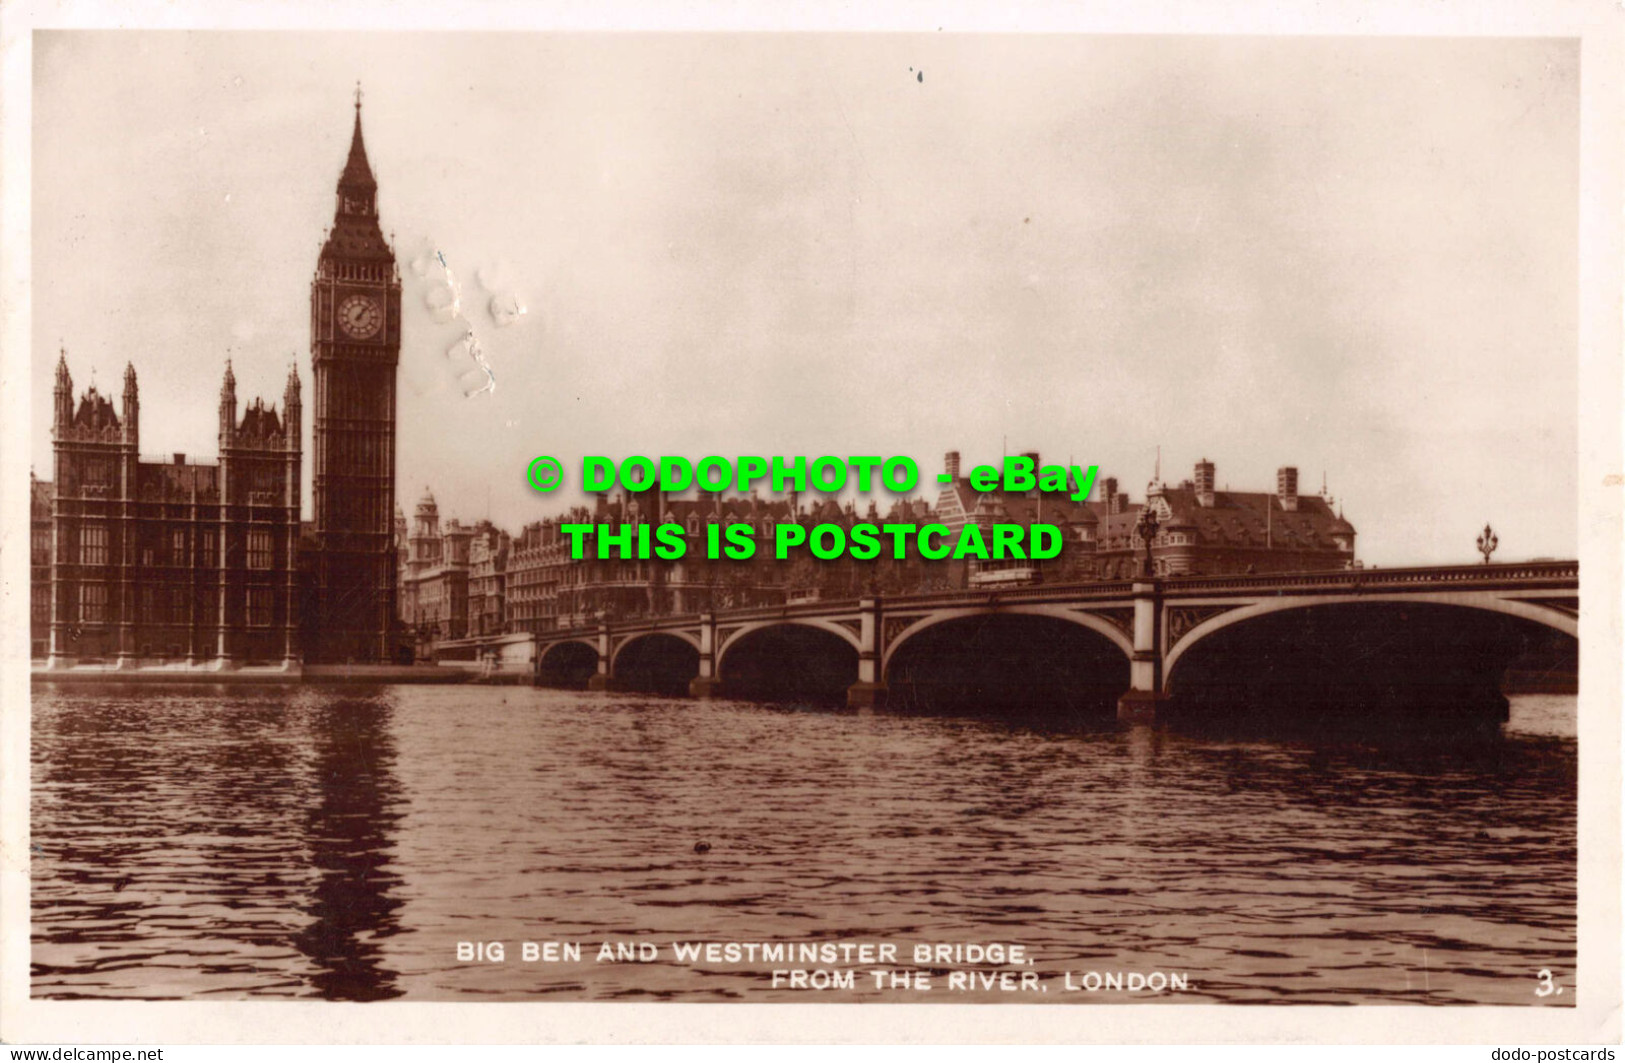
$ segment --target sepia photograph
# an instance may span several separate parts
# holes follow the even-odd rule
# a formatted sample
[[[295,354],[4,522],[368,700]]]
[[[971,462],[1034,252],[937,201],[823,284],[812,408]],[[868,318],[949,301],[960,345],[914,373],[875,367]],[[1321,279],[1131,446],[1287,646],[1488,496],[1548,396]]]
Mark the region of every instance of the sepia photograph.
[[[6,954],[7,1040],[63,1038],[188,1041],[158,1002],[194,1006],[222,1041],[484,1039],[506,1021],[522,1040],[604,1040],[621,1015],[651,1016],[639,1040],[815,1040],[818,1012],[856,1014],[867,1039],[1618,1041],[1619,989],[1620,476],[1619,186],[1597,183],[1588,77],[1617,87],[1617,25],[1598,54],[1581,32],[1154,32],[899,26],[844,28],[17,25],[27,114],[8,108],[6,235],[27,284],[5,284]],[[567,1024],[541,1034],[490,1003],[533,1004]]]

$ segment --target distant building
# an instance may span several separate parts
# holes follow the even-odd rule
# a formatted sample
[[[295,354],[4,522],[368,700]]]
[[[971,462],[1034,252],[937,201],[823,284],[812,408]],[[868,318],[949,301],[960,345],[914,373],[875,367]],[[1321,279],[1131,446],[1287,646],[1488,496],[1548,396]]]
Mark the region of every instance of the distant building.
[[[475,534],[470,544],[470,566],[468,604],[468,634],[472,636],[500,635],[506,632],[506,567],[511,548],[511,539],[507,532],[499,530],[486,521],[477,524]]]
[[[658,491],[619,497],[597,496],[592,509],[576,507],[564,515],[527,525],[514,540],[507,573],[509,627],[515,631],[539,633],[612,619],[701,612],[723,601],[764,605],[783,600],[783,592],[763,583],[760,564],[712,561],[704,557],[706,528],[740,519],[750,506],[742,499],[737,506],[710,496],[703,500],[666,500]],[[678,560],[597,558],[595,541],[586,539],[586,557],[572,560],[569,538],[560,530],[563,524],[586,524],[635,529],[665,522],[683,528],[686,554]],[[771,510],[758,503],[757,519],[765,527],[788,516],[788,503],[779,503]]]
[[[977,492],[961,474],[958,451],[945,456],[944,470],[951,480],[940,492],[936,508],[939,521],[957,530],[967,524],[1049,522],[1060,529],[1065,547],[1060,558],[1037,563],[1017,560],[971,562],[965,576],[972,586],[1085,579],[1125,579],[1139,574],[1145,553],[1139,522],[1147,504],[1155,509],[1159,528],[1150,548],[1154,573],[1159,576],[1203,575],[1333,570],[1354,567],[1355,529],[1335,510],[1331,497],[1299,495],[1297,469],[1288,466],[1278,470],[1275,493],[1217,491],[1214,464],[1204,459],[1196,464],[1194,477],[1173,487],[1154,480],[1148,487],[1147,502],[1133,503],[1112,476],[1100,481],[1089,500],[1076,502],[1065,492]],[[1037,465],[1040,455],[1028,453]]]
[[[948,453],[944,469],[949,478],[933,507],[920,499],[897,500],[883,516],[872,499],[861,515],[853,503],[824,498],[804,505],[796,495],[777,500],[706,495],[697,499],[669,499],[656,491],[596,497],[593,505],[529,525],[513,540],[506,571],[507,628],[539,634],[614,620],[877,594],[890,595],[1032,583],[1125,579],[1139,574],[1145,553],[1138,524],[1146,505],[1154,507],[1161,523],[1150,554],[1157,576],[1340,569],[1354,565],[1354,528],[1334,511],[1330,498],[1298,496],[1295,469],[1281,469],[1276,494],[1214,490],[1212,462],[1198,463],[1196,478],[1173,487],[1153,482],[1147,502],[1133,503],[1112,477],[1104,480],[1091,501],[1075,502],[1067,491],[978,492],[961,473],[958,452]],[[1064,546],[1056,559],[925,560],[911,547],[906,558],[859,562],[848,556],[821,562],[802,551],[785,563],[773,558],[775,527],[790,519],[805,524],[944,524],[956,542],[966,526],[1053,524]],[[678,560],[598,558],[592,545],[582,559],[572,559],[562,524],[629,525],[671,523],[683,528],[687,552]],[[749,561],[706,558],[706,528],[749,524],[758,549]]]
[[[657,491],[597,497],[592,508],[577,507],[564,515],[527,525],[513,541],[506,572],[508,630],[539,634],[614,619],[699,613],[715,609],[781,605],[792,601],[947,588],[941,567],[921,560],[911,548],[907,558],[859,562],[848,557],[827,561],[814,560],[800,548],[794,560],[780,562],[774,557],[777,527],[791,521],[807,525],[833,523],[848,528],[861,521],[924,524],[931,518],[924,500],[898,500],[883,518],[872,500],[862,516],[851,502],[844,505],[829,499],[803,504],[796,493],[773,501],[756,496],[671,499]],[[640,525],[672,524],[682,528],[686,550],[679,560],[598,558],[591,539],[583,559],[570,558],[570,540],[559,528],[570,523],[636,528]],[[748,560],[706,557],[709,527],[749,526],[756,553]]]
[[[1355,529],[1337,510],[1329,495],[1299,495],[1297,468],[1279,468],[1275,493],[1215,490],[1212,463],[1204,460],[1196,466],[1197,477],[1175,486],[1154,485],[1147,503],[1157,508],[1160,529],[1151,549],[1160,575],[1225,574],[1322,571],[1355,567]],[[1121,539],[1137,512],[1104,523],[1104,534]],[[1117,557],[1117,550],[1105,550],[1107,561]]]
[[[599,620],[692,613],[732,606],[782,604],[786,598],[786,566],[771,561],[773,527],[791,518],[793,501],[766,502],[757,497],[737,498],[668,499],[658,491],[596,497],[593,508],[577,507],[564,515],[528,525],[514,541],[507,572],[509,629],[535,633],[595,623]],[[597,558],[595,541],[586,539],[586,557],[571,559],[569,539],[560,526],[572,523],[635,529],[665,523],[683,528],[685,555],[677,560]],[[706,558],[707,528],[750,522],[757,538],[757,556],[747,562]]]
[[[538,634],[572,625],[561,621],[559,613],[559,585],[569,558],[568,540],[559,530],[561,523],[586,523],[589,514],[586,509],[578,507],[567,514],[526,525],[513,539],[506,572],[506,609],[508,630]]]
[[[189,462],[182,453],[157,462],[140,460],[140,405],[135,368],[126,367],[120,412],[92,386],[75,403],[65,350],[56,370],[47,654],[54,668],[87,659],[112,660],[121,668],[159,659],[228,665],[249,662],[295,662],[298,658],[297,546],[300,532],[300,381],[290,369],[281,415],[260,400],[249,404],[238,419],[234,377],[228,360],[219,400],[219,463]]]
[[[402,621],[415,640],[417,656],[430,657],[437,642],[466,638],[469,616],[470,545],[475,531],[453,520],[441,528],[437,505],[431,492],[426,490],[416,507],[409,539],[406,571],[401,583]]]
[[[471,527],[453,519],[442,526],[433,493],[426,489],[416,508],[409,532],[403,516],[398,516],[396,536],[400,551],[398,600],[401,605],[401,625],[411,639],[416,657],[431,657],[440,643],[476,636],[502,635],[508,631],[507,568],[513,545],[509,535],[484,519]]]

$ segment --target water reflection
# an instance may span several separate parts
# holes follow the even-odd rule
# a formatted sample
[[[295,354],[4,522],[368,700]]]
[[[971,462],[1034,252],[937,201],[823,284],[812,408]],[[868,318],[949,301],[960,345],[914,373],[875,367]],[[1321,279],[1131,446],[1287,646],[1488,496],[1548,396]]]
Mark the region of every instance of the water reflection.
[[[401,818],[399,785],[393,773],[395,746],[389,727],[394,708],[386,692],[367,697],[344,697],[322,704],[314,712],[311,726],[315,791],[303,831],[311,865],[318,874],[306,912],[314,919],[293,941],[319,968],[311,980],[317,995],[330,999],[361,1001],[401,996],[395,973],[382,963],[383,941],[399,931],[395,913],[402,903],[391,894],[401,879],[389,866],[393,832]]]
[[[302,984],[288,937],[301,920],[287,899],[306,882],[302,849],[288,827],[305,807],[297,755],[303,744],[297,707],[242,691],[155,691],[151,688],[109,687],[95,695],[71,695],[58,712],[47,709],[34,764],[33,908],[35,989],[61,996],[98,995],[110,987],[142,985],[144,996],[183,996],[204,984],[227,984],[258,993],[291,994]]]
[[[1430,738],[1382,728],[1368,734],[1258,733],[1241,726],[1145,729],[1036,712],[1017,718],[835,710],[510,688],[403,687],[372,691],[38,689],[33,707],[33,993],[53,997],[239,997],[808,1001],[748,966],[696,969],[692,964],[468,963],[456,959],[457,941],[641,941],[849,940],[1026,944],[1045,978],[1081,970],[1185,970],[1194,988],[1184,1002],[1393,1002],[1534,1004],[1530,973],[1543,968],[1572,985],[1575,953],[1575,704],[1572,696],[1519,696],[1508,728],[1489,737]],[[1044,1003],[1132,1002],[1125,996],[1049,993]],[[898,1000],[867,990],[841,999]]]

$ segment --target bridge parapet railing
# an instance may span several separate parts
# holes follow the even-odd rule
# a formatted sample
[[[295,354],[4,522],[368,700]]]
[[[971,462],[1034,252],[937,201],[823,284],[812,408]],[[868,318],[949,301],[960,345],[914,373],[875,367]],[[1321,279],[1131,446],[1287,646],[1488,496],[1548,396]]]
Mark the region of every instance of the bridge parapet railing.
[[[1252,591],[1274,589],[1308,590],[1320,588],[1350,588],[1369,589],[1387,586],[1409,586],[1419,584],[1455,584],[1469,586],[1490,586],[1511,583],[1560,583],[1578,580],[1578,561],[1556,561],[1501,565],[1436,566],[1395,569],[1364,569],[1219,577],[1171,577],[1162,581],[1165,593],[1180,594],[1204,590],[1229,590]]]
[[[981,605],[1029,601],[1074,600],[1124,598],[1132,594],[1133,580],[1117,580],[1068,583],[1046,583],[1020,587],[973,591],[960,590],[924,594],[889,596],[884,598],[882,604],[886,610],[927,606]]]
[[[877,595],[885,612],[898,609],[971,607],[1028,601],[1076,600],[1094,598],[1119,599],[1129,596],[1133,581],[1121,580],[1108,582],[1042,584],[1027,587],[976,591],[958,590],[922,594],[891,596]],[[791,604],[716,610],[713,615],[718,623],[736,624],[779,619],[815,618],[858,612],[863,598],[821,599]],[[688,626],[700,622],[702,613],[688,613],[657,616],[630,617],[609,621],[607,627],[612,634],[628,630],[647,630]],[[595,624],[545,633],[544,639],[558,639],[596,634],[600,627]]]
[[[821,616],[835,613],[857,611],[859,599],[845,600],[820,600],[789,605],[760,606],[736,609],[718,609],[713,614],[717,621],[733,624],[766,620]],[[654,630],[678,628],[698,624],[704,614],[692,613],[626,617],[608,621],[606,626],[611,634],[632,630]],[[544,641],[593,636],[601,629],[597,623],[571,628],[560,628],[540,636]]]
[[[1256,575],[1163,577],[1156,580],[1165,596],[1183,597],[1204,592],[1280,592],[1334,589],[1371,590],[1432,584],[1466,588],[1504,586],[1510,584],[1577,586],[1579,561],[1543,561],[1514,564],[1443,566],[1385,569],[1360,569]],[[925,608],[983,607],[1026,602],[1110,600],[1130,597],[1135,579],[1073,583],[1052,583],[994,590],[965,590],[879,597],[884,612]],[[861,599],[851,598],[715,611],[716,622],[734,624],[780,619],[815,618],[858,611]],[[677,628],[699,623],[701,613],[624,619],[608,623],[611,633]],[[599,628],[595,625],[548,633],[544,639],[594,636]]]

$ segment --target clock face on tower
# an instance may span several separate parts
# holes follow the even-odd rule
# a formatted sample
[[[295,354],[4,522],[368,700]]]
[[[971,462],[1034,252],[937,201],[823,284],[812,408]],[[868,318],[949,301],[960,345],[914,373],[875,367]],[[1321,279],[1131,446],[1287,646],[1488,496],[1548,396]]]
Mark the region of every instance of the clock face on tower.
[[[383,322],[382,308],[376,299],[363,295],[353,295],[343,300],[339,307],[338,321],[345,334],[356,339],[370,339],[379,332]]]

